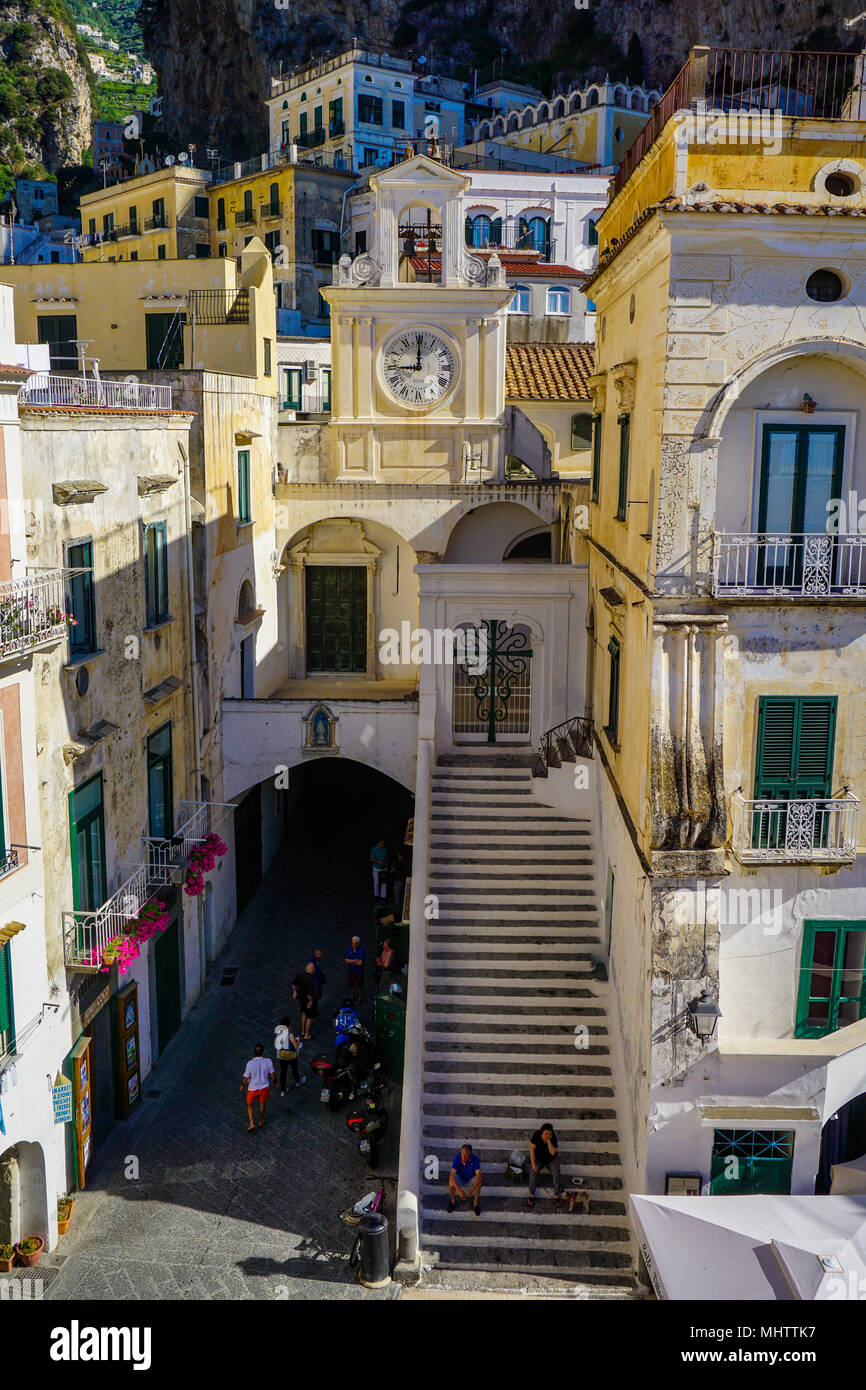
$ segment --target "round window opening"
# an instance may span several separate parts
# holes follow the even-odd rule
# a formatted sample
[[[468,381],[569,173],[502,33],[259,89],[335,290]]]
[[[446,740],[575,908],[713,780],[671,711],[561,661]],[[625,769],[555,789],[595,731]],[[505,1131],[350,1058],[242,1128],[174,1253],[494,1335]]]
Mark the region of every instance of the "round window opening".
[[[636,307],[635,295],[633,293],[630,298],[629,307],[629,322],[633,323],[635,317]]]
[[[824,179],[824,186],[827,193],[837,197],[849,197],[857,191],[854,179],[849,175],[842,173],[831,173]]]
[[[806,283],[806,293],[813,300],[821,302],[832,302],[840,299],[844,293],[844,287],[840,276],[834,271],[827,269],[819,269],[811,274]]]

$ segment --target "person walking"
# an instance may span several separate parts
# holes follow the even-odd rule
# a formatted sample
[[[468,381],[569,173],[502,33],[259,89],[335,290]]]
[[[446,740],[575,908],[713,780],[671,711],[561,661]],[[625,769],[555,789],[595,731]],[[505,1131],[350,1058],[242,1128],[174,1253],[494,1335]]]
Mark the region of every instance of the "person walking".
[[[317,1001],[321,999],[326,979],[322,967],[323,953],[321,949],[317,948],[313,951],[311,959],[314,969],[316,997]]]
[[[264,1046],[260,1043],[255,1046],[255,1056],[247,1063],[240,1089],[246,1092],[246,1102],[249,1120],[248,1132],[254,1130],[254,1103],[258,1100],[259,1108],[258,1127],[264,1126],[265,1120],[265,1110],[270,1084],[276,1085],[275,1067],[272,1060],[263,1055]]]
[[[364,964],[365,955],[358,936],[353,936],[350,947],[346,955],[348,994],[351,1002],[360,1004],[362,1000]]]
[[[545,1122],[532,1134],[530,1142],[530,1165],[528,1205],[530,1209],[534,1207],[537,1184],[541,1169],[549,1168],[553,1179],[553,1194],[555,1205],[559,1206],[561,1186],[561,1168],[558,1150],[558,1139],[551,1123]]]
[[[391,901],[395,904],[399,921],[403,919],[403,910],[406,882],[411,872],[411,852],[401,846],[391,857],[389,868],[391,879]]]
[[[292,1021],[289,1017],[284,1017],[275,1031],[275,1042],[279,1064],[279,1083],[281,1096],[285,1096],[288,1071],[291,1067],[295,1090],[305,1084],[309,1078],[299,1076],[298,1056],[303,1044],[301,1038],[295,1033]]]
[[[387,871],[388,851],[385,839],[380,839],[372,848],[370,852],[370,862],[372,870],[373,884],[373,898],[385,898],[387,894]]]
[[[303,1041],[311,1041],[313,1020],[317,1017],[317,1005],[314,962],[310,961],[305,967],[294,979],[292,983],[293,995],[299,1006],[301,1013],[301,1036]]]
[[[447,1212],[452,1214],[458,1201],[472,1197],[474,1211],[477,1217],[481,1215],[480,1196],[482,1184],[482,1175],[480,1161],[473,1152],[471,1144],[465,1142],[454,1157],[449,1177],[449,1202]]]

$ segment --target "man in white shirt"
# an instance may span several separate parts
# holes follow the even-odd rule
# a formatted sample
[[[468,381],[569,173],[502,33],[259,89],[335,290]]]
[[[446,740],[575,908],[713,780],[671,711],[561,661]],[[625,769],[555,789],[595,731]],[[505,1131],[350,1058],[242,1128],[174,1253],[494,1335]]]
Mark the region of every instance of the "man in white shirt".
[[[246,1101],[249,1119],[248,1132],[255,1129],[253,1111],[254,1101],[259,1101],[259,1128],[265,1123],[265,1111],[269,1085],[276,1085],[275,1067],[272,1060],[263,1056],[263,1044],[257,1044],[255,1048],[255,1056],[247,1063],[240,1089],[247,1088]]]

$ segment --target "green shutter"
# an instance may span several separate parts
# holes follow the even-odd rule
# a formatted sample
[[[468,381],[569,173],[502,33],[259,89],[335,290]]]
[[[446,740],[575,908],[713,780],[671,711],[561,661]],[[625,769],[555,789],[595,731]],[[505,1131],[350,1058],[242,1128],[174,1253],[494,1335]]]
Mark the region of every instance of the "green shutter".
[[[831,792],[837,697],[762,697],[759,706],[755,786],[755,798],[785,800],[828,797]]]
[[[608,718],[606,731],[611,742],[615,744],[618,740],[618,731],[620,692],[621,664],[621,650],[620,643],[615,637],[611,637],[608,646],[610,657],[610,664]]]
[[[496,246],[502,245],[502,235],[503,221],[502,217],[493,218],[490,237],[490,244]]]
[[[14,1024],[12,1001],[11,956],[11,950],[10,943],[0,945],[0,1037],[4,1034],[13,1034]],[[14,1045],[11,1035],[6,1042],[7,1047]]]
[[[627,516],[629,464],[630,432],[630,414],[623,414],[618,417],[620,433],[619,475],[616,519],[625,521]]]
[[[591,501],[598,502],[599,498],[601,463],[602,425],[602,417],[601,413],[595,413],[593,418],[592,460]]]
[[[251,519],[250,479],[250,452],[246,450],[240,450],[237,455],[238,477],[238,519],[241,524],[248,524]]]

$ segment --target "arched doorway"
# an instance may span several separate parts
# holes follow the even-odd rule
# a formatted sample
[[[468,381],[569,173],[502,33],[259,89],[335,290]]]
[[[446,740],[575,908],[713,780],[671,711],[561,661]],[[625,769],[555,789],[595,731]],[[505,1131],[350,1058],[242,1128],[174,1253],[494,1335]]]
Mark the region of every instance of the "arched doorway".
[[[866,1093],[861,1093],[843,1105],[827,1120],[822,1129],[819,1165],[815,1188],[816,1195],[825,1195],[830,1192],[832,1183],[832,1167],[837,1164],[849,1163],[866,1155]],[[862,1190],[866,1193],[866,1173],[864,1173],[864,1186]]]
[[[40,1143],[23,1142],[12,1146],[0,1156],[0,1244],[14,1243],[30,1235],[39,1235],[48,1242],[48,1220],[45,1157]]]

